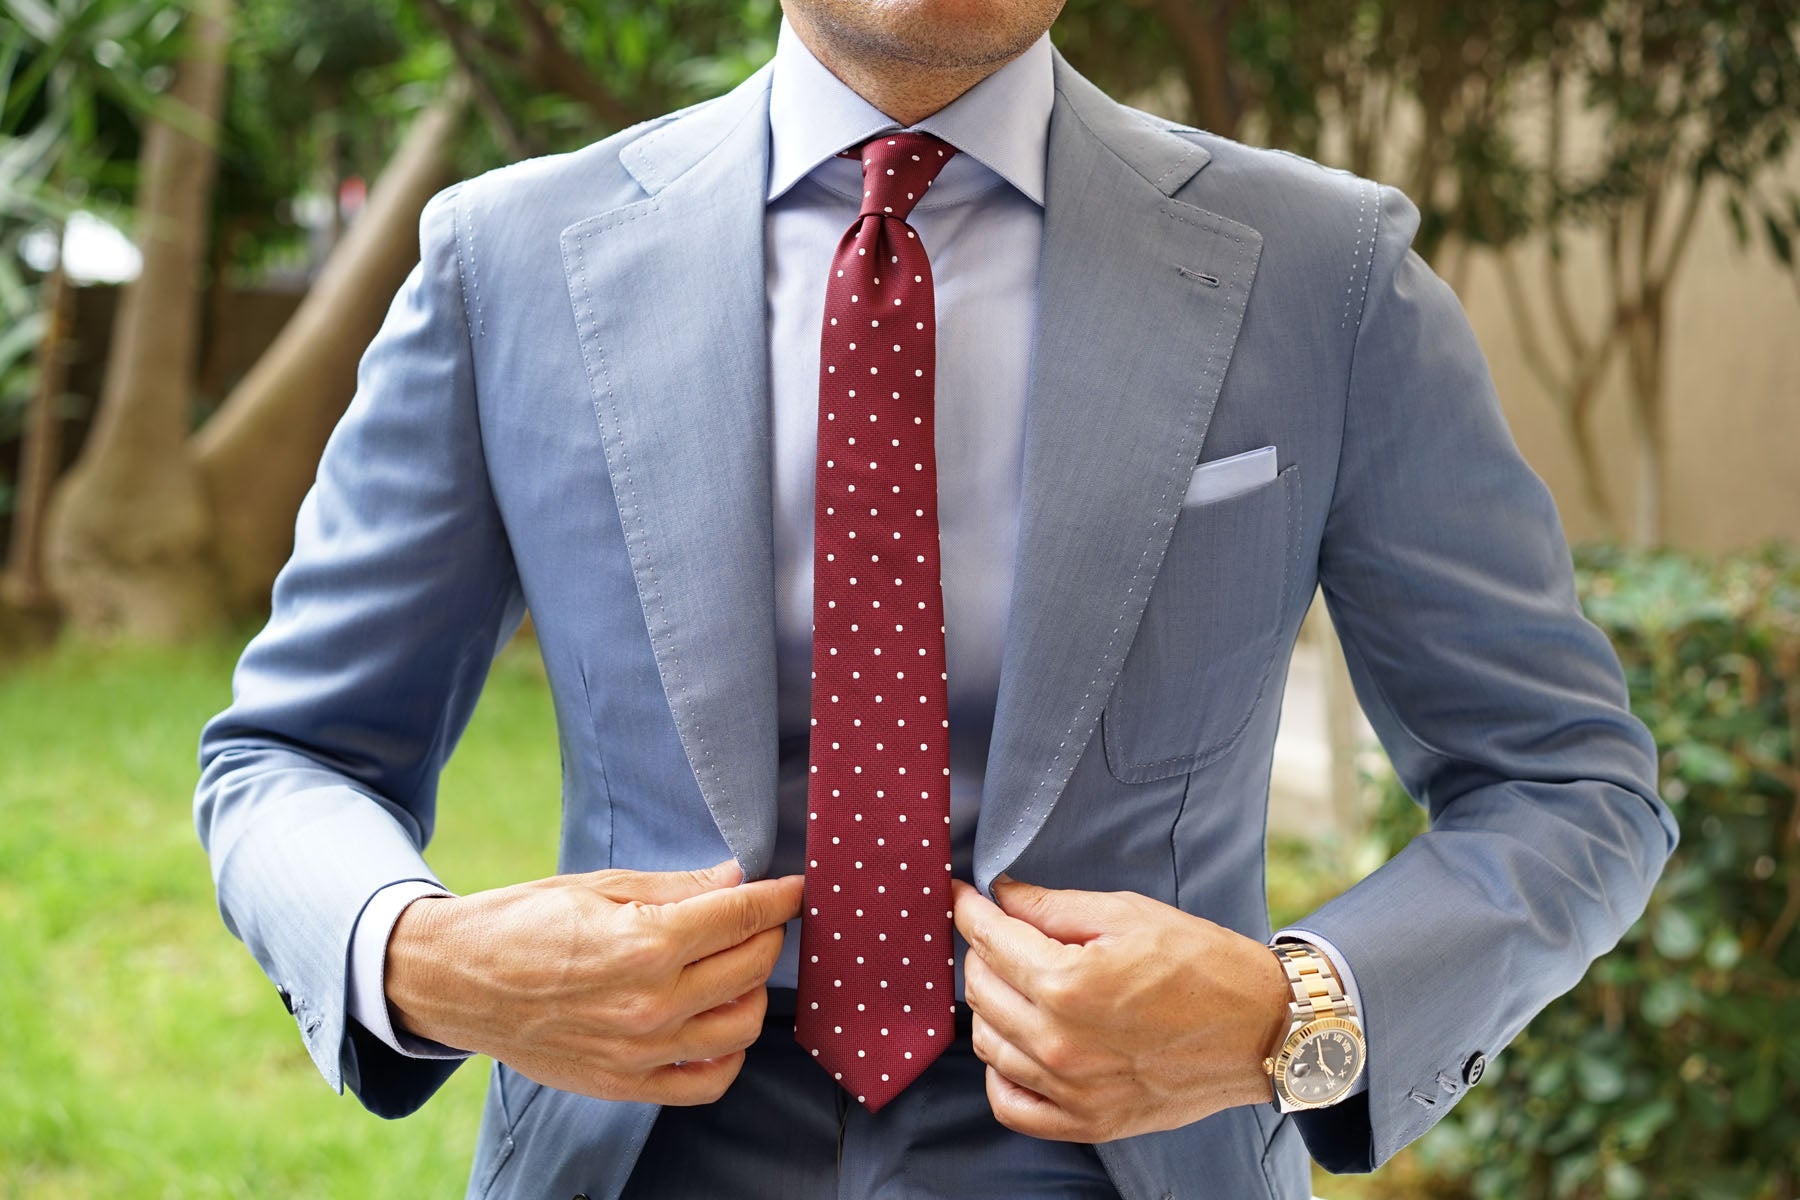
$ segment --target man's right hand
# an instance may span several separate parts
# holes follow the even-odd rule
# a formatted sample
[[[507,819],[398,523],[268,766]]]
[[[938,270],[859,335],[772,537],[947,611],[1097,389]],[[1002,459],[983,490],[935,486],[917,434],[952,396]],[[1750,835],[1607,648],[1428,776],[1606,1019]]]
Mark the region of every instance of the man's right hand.
[[[388,941],[384,985],[395,1026],[415,1036],[489,1056],[548,1086],[600,1098],[686,1105],[709,1103],[723,1094],[742,1066],[745,1049],[759,1037],[767,1004],[766,982],[781,950],[784,924],[801,910],[801,875],[742,883],[738,864],[729,860],[704,870],[657,873],[615,870],[555,877],[460,897],[424,897],[405,908]]]

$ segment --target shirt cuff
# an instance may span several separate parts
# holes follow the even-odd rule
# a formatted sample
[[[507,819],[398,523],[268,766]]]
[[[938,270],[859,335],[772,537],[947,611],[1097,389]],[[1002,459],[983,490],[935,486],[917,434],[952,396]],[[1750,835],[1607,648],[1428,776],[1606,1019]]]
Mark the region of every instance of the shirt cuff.
[[[1359,1021],[1364,1029],[1368,1029],[1368,1021],[1362,1005],[1355,978],[1342,955],[1332,943],[1321,935],[1302,928],[1288,927],[1276,932],[1270,940],[1272,944],[1284,941],[1299,941],[1313,947],[1329,961],[1355,1011]],[[1368,1084],[1367,1064],[1351,1088],[1341,1097],[1339,1102],[1366,1091]]]
[[[462,1059],[470,1053],[394,1030],[385,993],[385,965],[388,939],[403,910],[416,899],[453,895],[434,884],[418,879],[389,884],[375,893],[365,906],[352,933],[348,993],[348,1015],[388,1047],[406,1057],[422,1059]]]

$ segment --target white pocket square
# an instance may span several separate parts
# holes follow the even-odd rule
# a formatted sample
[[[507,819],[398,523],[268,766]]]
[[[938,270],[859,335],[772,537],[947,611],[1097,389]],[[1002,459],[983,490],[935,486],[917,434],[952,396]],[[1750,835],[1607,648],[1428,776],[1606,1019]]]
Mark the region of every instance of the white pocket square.
[[[1184,506],[1214,502],[1245,491],[1274,479],[1277,473],[1277,454],[1275,446],[1270,445],[1220,459],[1201,463],[1194,470],[1183,501]]]

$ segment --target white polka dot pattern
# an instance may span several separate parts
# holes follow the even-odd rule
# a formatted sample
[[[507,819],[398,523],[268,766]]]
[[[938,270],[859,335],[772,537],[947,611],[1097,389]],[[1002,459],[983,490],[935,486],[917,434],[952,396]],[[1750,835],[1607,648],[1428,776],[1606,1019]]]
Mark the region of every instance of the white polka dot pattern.
[[[947,703],[934,444],[935,316],[931,273],[924,245],[904,222],[954,149],[927,135],[901,133],[876,137],[861,148],[865,186],[860,215],[839,243],[828,281],[822,339],[815,507],[813,675],[805,916],[802,920],[796,1038],[864,1107],[876,1112],[920,1074],[948,1045],[953,1027],[953,973],[946,954],[951,923],[942,900],[930,898],[931,884],[950,869],[948,837],[930,835],[948,821]]]

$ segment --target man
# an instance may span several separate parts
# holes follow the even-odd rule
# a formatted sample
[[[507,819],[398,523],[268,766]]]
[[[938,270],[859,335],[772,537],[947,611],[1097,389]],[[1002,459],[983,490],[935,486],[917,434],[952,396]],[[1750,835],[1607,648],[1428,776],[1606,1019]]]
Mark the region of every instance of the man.
[[[1067,67],[1046,40],[1059,0],[789,0],[776,60],[728,95],[567,154],[515,164],[441,192],[421,218],[422,258],[363,360],[357,397],[326,452],[267,626],[239,663],[233,705],[205,730],[197,813],[227,920],[278,986],[325,1078],[388,1117],[416,1109],[469,1051],[496,1059],[470,1185],[471,1196],[1309,1196],[1307,1152],[1333,1170],[1370,1170],[1437,1121],[1512,1036],[1636,918],[1675,835],[1613,654],[1578,611],[1555,509],[1505,431],[1481,357],[1453,296],[1408,249],[1418,214],[1399,192],[1123,109]],[[1268,771],[1286,662],[1315,585],[1324,586],[1364,708],[1433,827],[1381,870],[1270,943],[1262,873]],[[565,769],[560,876],[457,898],[425,866],[436,775],[526,605],[553,689]]]

